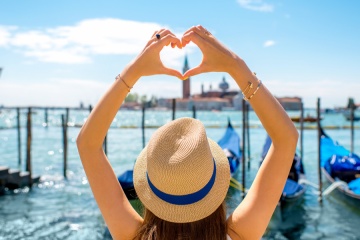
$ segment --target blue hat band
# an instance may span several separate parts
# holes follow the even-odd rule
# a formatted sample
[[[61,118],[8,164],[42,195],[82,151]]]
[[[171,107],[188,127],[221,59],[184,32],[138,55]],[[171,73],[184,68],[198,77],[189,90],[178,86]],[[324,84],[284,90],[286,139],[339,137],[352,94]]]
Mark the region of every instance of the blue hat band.
[[[180,205],[186,205],[195,203],[199,201],[205,197],[209,192],[214,184],[216,176],[216,167],[214,159],[213,158],[214,164],[213,173],[209,181],[203,188],[196,192],[190,194],[182,195],[174,195],[163,192],[157,188],[155,186],[151,181],[147,172],[147,177],[148,183],[150,187],[154,194],[162,200],[171,204]]]

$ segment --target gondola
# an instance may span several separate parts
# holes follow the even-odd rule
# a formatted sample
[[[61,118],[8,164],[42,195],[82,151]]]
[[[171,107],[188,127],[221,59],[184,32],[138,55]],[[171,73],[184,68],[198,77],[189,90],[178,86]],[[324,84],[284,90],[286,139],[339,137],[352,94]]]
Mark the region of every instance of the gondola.
[[[303,196],[306,190],[306,178],[303,166],[302,158],[296,153],[295,153],[292,165],[287,179],[284,187],[280,201],[280,205],[283,206],[289,203],[296,202]],[[271,138],[267,135],[265,143],[263,147],[261,163],[264,159],[270,147],[272,142]]]
[[[134,200],[138,198],[136,193],[135,190],[133,180],[133,170],[127,170],[122,174],[118,176],[118,180],[128,200]]]
[[[326,134],[322,128],[320,128],[321,136],[320,144],[321,164],[322,171],[329,183],[333,184],[336,182],[340,182],[336,189],[338,192],[351,202],[355,204],[356,206],[360,206],[360,157],[357,155],[351,152],[332,139]]]
[[[222,138],[218,141],[219,146],[223,149],[228,158],[229,162],[231,175],[232,177],[235,175],[239,168],[242,155],[240,148],[240,138],[238,134],[237,134],[230,121],[230,119],[228,119],[228,125],[225,133]]]

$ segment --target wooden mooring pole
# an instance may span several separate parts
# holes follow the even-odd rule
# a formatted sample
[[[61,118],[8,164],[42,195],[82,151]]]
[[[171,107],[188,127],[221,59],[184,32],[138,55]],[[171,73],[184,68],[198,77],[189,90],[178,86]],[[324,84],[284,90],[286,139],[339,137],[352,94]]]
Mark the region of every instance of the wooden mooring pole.
[[[318,172],[319,190],[319,202],[322,203],[322,179],[321,162],[321,130],[320,119],[321,119],[320,112],[320,98],[318,98],[317,101],[317,118],[318,136]]]
[[[354,111],[355,107],[353,102],[350,107],[351,108],[350,111],[350,116],[351,128],[350,126],[351,132],[351,148],[350,146],[351,153],[354,153]]]
[[[67,177],[67,173],[66,175],[67,169],[67,151],[68,147],[67,134],[67,121],[64,114],[61,115],[62,124],[63,142],[63,175],[66,180]]]
[[[193,118],[196,119],[196,107],[194,104],[192,107]]]
[[[250,147],[250,134],[249,117],[249,110],[250,106],[247,102],[246,105],[246,134],[247,146],[246,144],[247,148],[247,156],[248,162],[247,166],[249,171],[251,166],[250,161],[251,163],[250,158],[251,160],[250,154],[251,156]]]
[[[304,113],[303,102],[301,102],[300,109],[301,110],[300,115],[300,153],[302,161],[304,162],[303,145],[303,138],[304,122]]]
[[[245,174],[245,169],[246,159],[245,155],[246,143],[246,102],[243,98],[242,100],[242,139],[241,143],[242,159],[241,166],[242,164],[242,194],[243,200],[245,197],[245,186],[246,188],[245,179],[246,181]]]
[[[20,168],[22,160],[21,155],[21,132],[20,113],[20,109],[19,107],[15,110],[17,110],[17,131],[18,153],[18,164],[19,168]]]
[[[26,154],[26,167],[25,169],[28,173],[29,171],[29,186],[31,189],[32,183],[32,175],[31,156],[31,145],[32,135],[32,131],[31,124],[32,126],[31,115],[32,110],[29,106],[27,114],[27,135]]]
[[[48,127],[48,108],[45,108],[44,119],[44,127]]]
[[[172,120],[176,119],[175,118],[176,108],[176,99],[174,99],[176,98],[172,99]]]
[[[142,108],[142,120],[141,124],[142,132],[142,145],[144,149],[145,145],[145,105],[143,105]]]

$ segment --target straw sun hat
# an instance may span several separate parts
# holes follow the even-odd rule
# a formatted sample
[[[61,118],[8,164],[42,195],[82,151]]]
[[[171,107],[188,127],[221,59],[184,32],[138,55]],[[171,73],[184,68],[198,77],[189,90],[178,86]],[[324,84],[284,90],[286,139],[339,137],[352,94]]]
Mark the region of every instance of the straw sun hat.
[[[151,138],[148,144],[142,151],[136,161],[134,168],[134,184],[136,192],[141,201],[145,207],[158,217],[169,222],[182,223],[197,221],[211,215],[221,204],[224,200],[229,186],[230,176],[230,170],[228,160],[225,154],[219,145],[211,139],[207,138],[204,126],[199,120],[188,118],[180,118],[164,125],[157,130]]]

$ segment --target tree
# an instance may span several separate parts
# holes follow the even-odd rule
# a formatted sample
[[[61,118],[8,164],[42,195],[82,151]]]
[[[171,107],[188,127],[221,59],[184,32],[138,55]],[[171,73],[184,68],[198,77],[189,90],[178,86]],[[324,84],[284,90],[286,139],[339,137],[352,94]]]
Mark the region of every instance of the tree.
[[[130,93],[126,96],[125,101],[126,102],[138,102],[138,99],[139,97],[137,93]]]
[[[140,103],[144,104],[145,103],[147,102],[147,96],[146,95],[142,95],[140,98]]]
[[[158,99],[153,95],[152,94],[150,101],[151,107],[156,107],[157,105]]]

